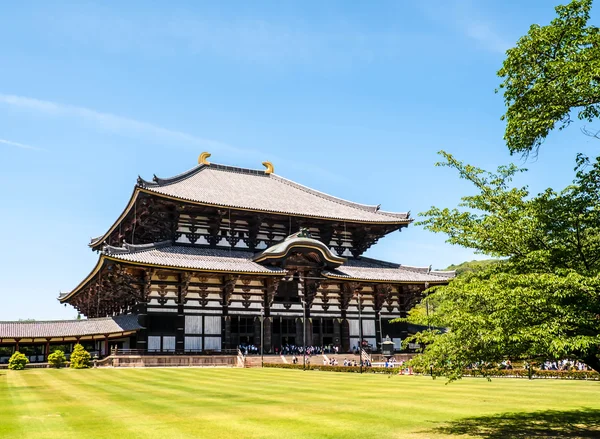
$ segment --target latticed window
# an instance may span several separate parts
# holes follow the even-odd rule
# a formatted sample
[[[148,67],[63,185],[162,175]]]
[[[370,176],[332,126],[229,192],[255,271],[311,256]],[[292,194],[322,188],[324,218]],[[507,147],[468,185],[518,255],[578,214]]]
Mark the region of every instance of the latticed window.
[[[322,328],[324,334],[333,334],[334,332],[334,320],[332,319],[323,319],[323,323]]]
[[[313,333],[315,334],[319,334],[321,329],[321,319],[317,318],[313,318],[312,321],[312,325]]]

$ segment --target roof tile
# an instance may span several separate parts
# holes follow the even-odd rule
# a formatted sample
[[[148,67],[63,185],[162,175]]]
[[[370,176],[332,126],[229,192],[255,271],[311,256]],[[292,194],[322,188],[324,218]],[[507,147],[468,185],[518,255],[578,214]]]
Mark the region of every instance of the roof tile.
[[[111,317],[77,320],[47,321],[21,322],[0,322],[0,338],[36,338],[67,337],[108,334],[139,330],[141,327],[138,322],[137,315],[131,314]]]
[[[154,182],[139,180],[139,185],[153,192],[185,200],[221,206],[296,215],[372,223],[384,223],[405,224],[410,222],[409,213],[396,213],[380,211],[378,206],[365,205],[348,201],[314,190],[273,174],[266,174],[263,172],[212,164],[198,166],[187,172],[170,179],[155,178]]]
[[[427,268],[401,266],[403,265],[367,258],[361,258],[357,259],[348,259],[347,263],[334,270],[329,271],[325,273],[328,277],[342,279],[357,279],[365,281],[413,282],[417,282],[446,283],[450,278],[454,277],[454,272],[449,272],[431,271]]]
[[[189,246],[167,245],[150,245],[135,246],[128,245],[126,250],[109,246],[105,247],[104,253],[112,258],[135,263],[201,270],[266,274],[277,273],[285,274],[284,270],[274,267],[266,267],[252,261],[253,253],[223,249],[213,249]]]

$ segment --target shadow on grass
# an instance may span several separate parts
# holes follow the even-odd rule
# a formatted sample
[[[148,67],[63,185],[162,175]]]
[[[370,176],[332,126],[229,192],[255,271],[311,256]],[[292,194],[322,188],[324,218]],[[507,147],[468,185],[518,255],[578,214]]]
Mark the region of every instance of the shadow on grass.
[[[463,418],[433,429],[434,433],[449,435],[468,435],[475,437],[492,439],[519,438],[600,438],[600,410],[586,408],[572,411],[558,411],[554,410],[525,413],[507,413],[493,416],[481,417]]]

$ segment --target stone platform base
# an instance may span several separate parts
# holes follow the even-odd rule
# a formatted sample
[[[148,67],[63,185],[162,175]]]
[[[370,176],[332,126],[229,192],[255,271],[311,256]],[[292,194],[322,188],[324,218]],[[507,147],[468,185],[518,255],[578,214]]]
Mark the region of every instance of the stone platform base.
[[[126,355],[124,356],[110,356],[103,360],[97,362],[98,367],[108,366],[117,367],[234,367],[238,366],[238,360],[237,356],[227,356],[223,355],[207,356],[163,355]]]

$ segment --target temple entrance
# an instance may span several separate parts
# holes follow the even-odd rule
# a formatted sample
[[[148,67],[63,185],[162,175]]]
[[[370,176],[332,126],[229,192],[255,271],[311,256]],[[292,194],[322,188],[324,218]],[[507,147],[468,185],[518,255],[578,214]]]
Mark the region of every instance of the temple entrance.
[[[235,316],[231,316],[231,339],[233,346],[237,347],[240,346],[247,346],[251,345],[259,347],[260,343],[260,336],[256,336],[256,317]]]
[[[334,318],[324,318],[318,317],[316,318],[312,318],[312,345],[326,347],[334,344]]]
[[[273,319],[272,334],[273,348],[278,348],[279,351],[282,346],[295,345],[297,344],[296,335],[296,319],[287,317],[274,317]]]

